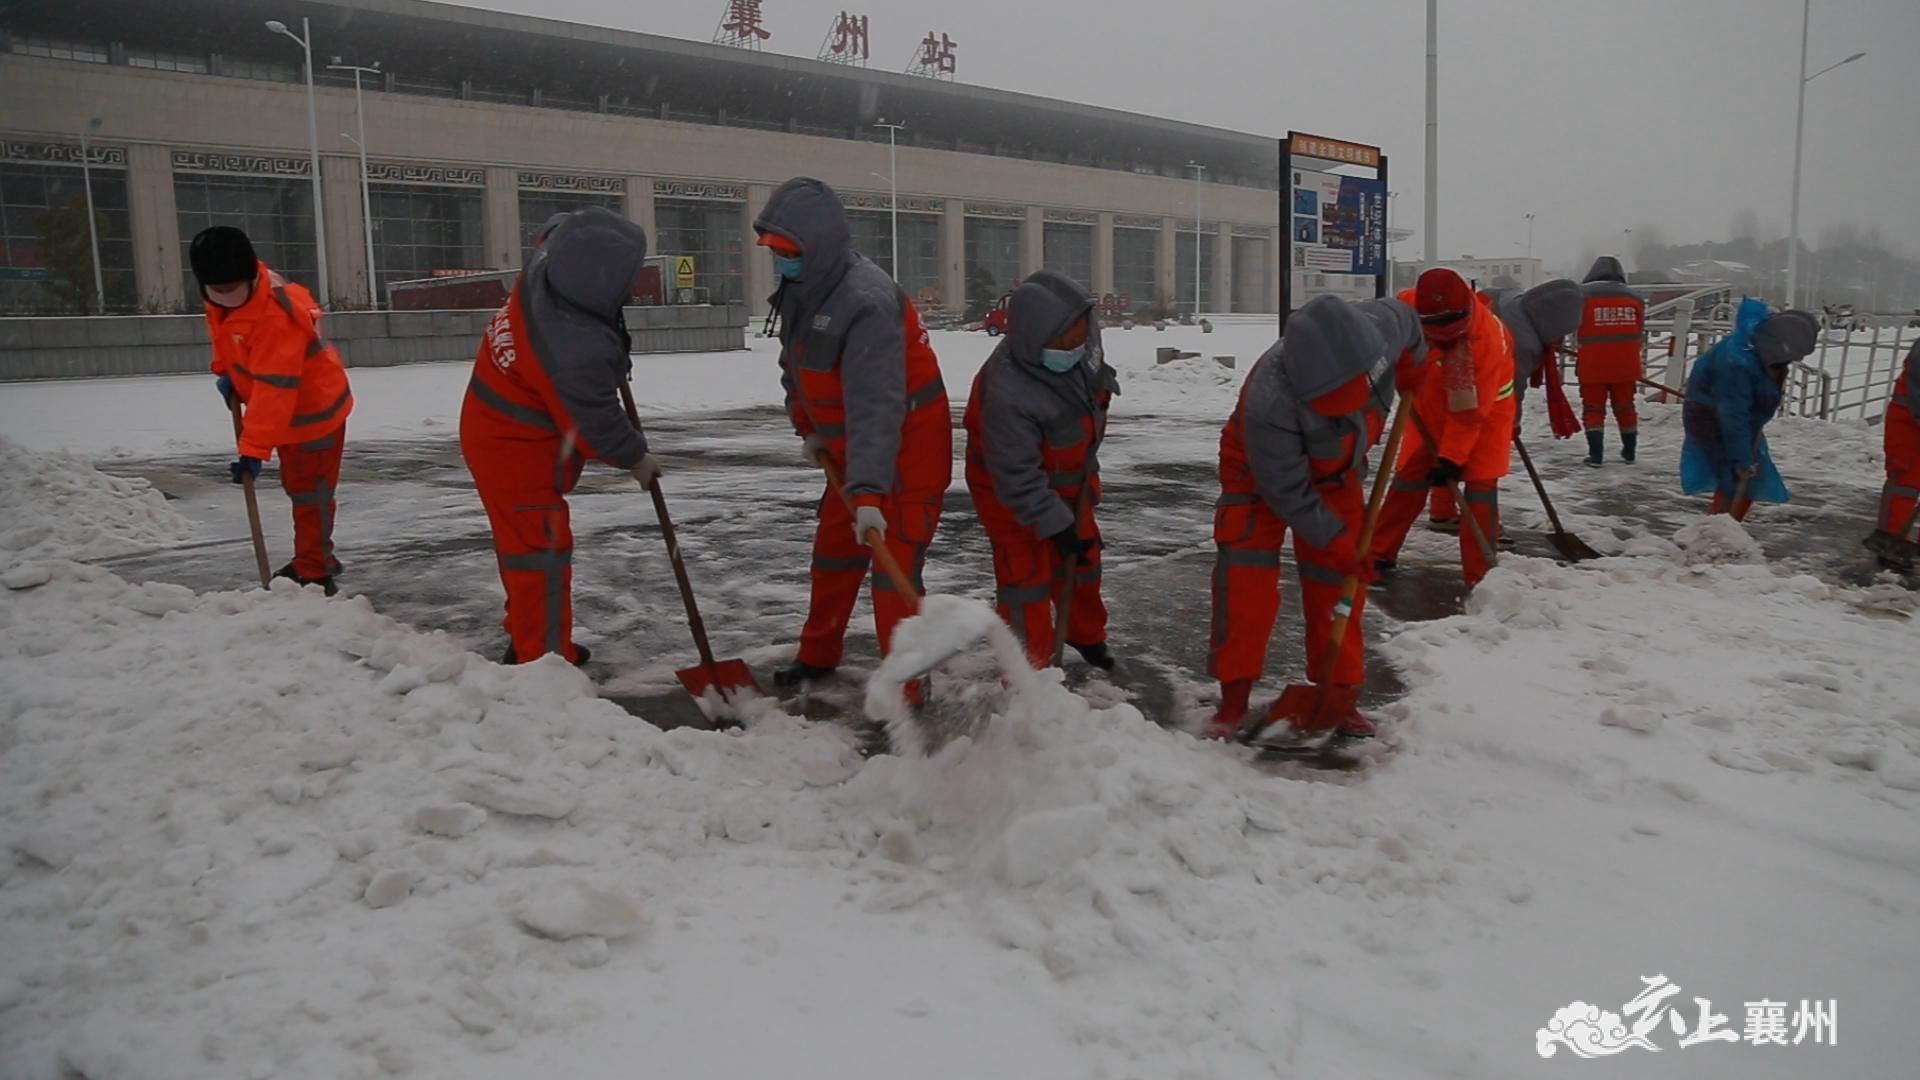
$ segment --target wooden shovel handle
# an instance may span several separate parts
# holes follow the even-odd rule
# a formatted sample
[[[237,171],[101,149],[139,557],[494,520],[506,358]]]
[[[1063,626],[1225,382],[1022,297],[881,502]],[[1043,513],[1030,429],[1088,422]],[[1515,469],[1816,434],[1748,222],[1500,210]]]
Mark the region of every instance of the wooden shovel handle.
[[[911,613],[917,613],[920,606],[921,593],[904,572],[886,544],[883,533],[876,529],[868,529],[862,539],[872,553],[873,557],[898,593],[907,599]],[[822,453],[820,463],[826,474],[830,490],[846,505],[850,513],[857,513],[857,508],[846,493],[839,467],[829,458]]]
[[[266,551],[254,477],[250,475],[243,475],[242,484],[257,571],[263,588],[270,588],[271,572]],[[236,442],[241,438],[243,431],[243,421],[242,406],[236,396],[228,396],[228,404]]]

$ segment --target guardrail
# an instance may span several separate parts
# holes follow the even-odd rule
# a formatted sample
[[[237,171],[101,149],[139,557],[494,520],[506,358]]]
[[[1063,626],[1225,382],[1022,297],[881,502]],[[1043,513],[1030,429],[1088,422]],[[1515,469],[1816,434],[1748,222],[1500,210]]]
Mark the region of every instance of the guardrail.
[[[1855,316],[1851,329],[1823,331],[1818,351],[1795,365],[1789,379],[1783,413],[1829,420],[1851,419],[1876,424],[1884,419],[1887,404],[1908,352],[1920,344],[1920,329],[1910,325],[1913,317],[1900,315],[1878,316]]]

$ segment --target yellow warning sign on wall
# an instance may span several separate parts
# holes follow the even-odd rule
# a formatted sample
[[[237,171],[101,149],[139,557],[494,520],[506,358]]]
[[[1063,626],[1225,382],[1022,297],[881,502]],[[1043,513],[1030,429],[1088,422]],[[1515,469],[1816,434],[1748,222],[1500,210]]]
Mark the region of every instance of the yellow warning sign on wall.
[[[674,257],[674,288],[692,288],[695,284],[695,261],[693,257],[683,255]]]

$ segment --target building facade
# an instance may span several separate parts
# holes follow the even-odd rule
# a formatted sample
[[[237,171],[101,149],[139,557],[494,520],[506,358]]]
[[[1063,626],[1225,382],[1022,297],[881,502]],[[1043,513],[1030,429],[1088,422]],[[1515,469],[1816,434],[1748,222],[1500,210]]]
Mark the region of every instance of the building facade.
[[[598,204],[620,211],[646,228],[655,254],[692,256],[697,286],[758,313],[774,286],[769,259],[755,256],[751,223],[778,182],[803,173],[828,181],[847,199],[855,242],[917,298],[958,307],[1046,265],[1141,306],[1253,312],[1275,310],[1280,256],[1277,144],[1268,138],[909,76],[409,0],[289,0],[269,6],[297,34],[305,17],[315,57],[321,203],[316,214],[301,46],[261,25],[264,7],[248,0],[155,0],[139,20],[108,0],[70,0],[58,5],[9,5],[0,18],[0,186],[6,245],[0,272],[0,309],[48,308],[49,287],[92,268],[83,202],[90,188],[107,310],[179,310],[195,304],[185,242],[214,222],[245,227],[268,261],[340,308],[366,307],[393,282],[455,271],[520,266],[538,225],[552,214]],[[324,70],[332,60],[381,68],[361,94],[369,164],[362,177],[352,77]],[[1199,221],[1187,160],[1208,164]],[[904,124],[893,174],[881,119]]]

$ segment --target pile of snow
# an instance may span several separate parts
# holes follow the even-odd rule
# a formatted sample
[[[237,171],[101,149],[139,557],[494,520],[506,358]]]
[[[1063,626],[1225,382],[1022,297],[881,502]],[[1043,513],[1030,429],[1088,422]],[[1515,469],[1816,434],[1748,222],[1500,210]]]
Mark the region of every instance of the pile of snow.
[[[1413,689],[1386,720],[1397,754],[1357,778],[1267,772],[1246,753],[1161,728],[1128,704],[1098,708],[1049,677],[1013,677],[990,722],[923,757],[859,758],[848,730],[764,712],[744,735],[658,731],[598,697],[584,676],[555,658],[508,670],[379,616],[368,604],[291,588],[201,595],[64,562],[0,600],[0,1059],[25,1080],[405,1076],[469,1080],[645,1071],[665,1075],[1192,1077],[1534,1075],[1534,1032],[1570,1000],[1625,1002],[1658,970],[1736,1019],[1741,1000],[1838,997],[1849,1014],[1840,1046],[1774,1054],[1746,1047],[1695,1048],[1701,1066],[1752,1076],[1803,1075],[1813,1054],[1834,1075],[1896,1075],[1920,1048],[1904,1009],[1920,943],[1906,932],[1920,889],[1907,838],[1920,803],[1920,713],[1911,672],[1920,626],[1851,614],[1820,582],[1742,563],[1687,565],[1670,551],[1569,567],[1509,556],[1475,594],[1467,614],[1406,630],[1383,647]],[[938,651],[981,630],[979,608],[957,601],[905,636],[902,651]]]
[[[91,560],[124,555],[189,539],[196,532],[191,522],[168,505],[163,495],[142,478],[124,479],[102,473],[86,461],[69,453],[36,453],[4,436],[0,436],[0,523],[0,567],[43,558]]]
[[[1738,564],[1763,564],[1766,560],[1762,547],[1741,524],[1728,514],[1707,515],[1679,529],[1672,538],[1684,565],[1695,566]]]

